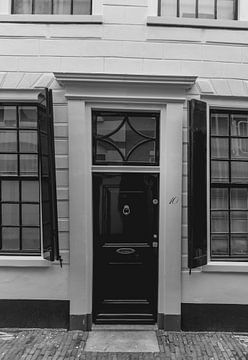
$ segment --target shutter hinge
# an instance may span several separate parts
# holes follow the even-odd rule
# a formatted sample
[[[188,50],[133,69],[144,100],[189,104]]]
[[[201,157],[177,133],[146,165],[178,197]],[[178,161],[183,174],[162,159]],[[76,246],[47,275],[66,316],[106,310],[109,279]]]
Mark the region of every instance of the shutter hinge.
[[[58,259],[60,263],[60,267],[62,268],[63,264],[63,260],[61,256],[59,255]]]

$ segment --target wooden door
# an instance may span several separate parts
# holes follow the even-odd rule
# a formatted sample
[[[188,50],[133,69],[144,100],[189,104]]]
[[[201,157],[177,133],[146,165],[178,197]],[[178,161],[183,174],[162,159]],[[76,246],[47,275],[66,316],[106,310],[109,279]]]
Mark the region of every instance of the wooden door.
[[[152,323],[156,322],[157,304],[157,280],[158,258],[158,196],[159,174],[124,173],[120,174],[93,173],[93,222],[94,232],[93,287],[93,322],[98,323]]]

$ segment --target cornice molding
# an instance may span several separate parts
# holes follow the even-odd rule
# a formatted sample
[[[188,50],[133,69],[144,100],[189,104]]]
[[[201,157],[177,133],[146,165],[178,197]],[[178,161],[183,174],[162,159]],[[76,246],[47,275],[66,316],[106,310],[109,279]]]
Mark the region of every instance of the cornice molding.
[[[54,75],[57,81],[65,85],[70,83],[100,83],[139,84],[154,85],[175,86],[182,87],[186,89],[190,88],[194,85],[197,78],[196,76],[181,76],[147,75],[140,75],[118,74],[110,74],[100,73],[96,74],[82,73],[67,73],[55,72]]]
[[[35,89],[0,89],[0,102],[33,102],[38,103],[36,102],[41,102],[44,97],[42,93],[43,89],[39,88]]]

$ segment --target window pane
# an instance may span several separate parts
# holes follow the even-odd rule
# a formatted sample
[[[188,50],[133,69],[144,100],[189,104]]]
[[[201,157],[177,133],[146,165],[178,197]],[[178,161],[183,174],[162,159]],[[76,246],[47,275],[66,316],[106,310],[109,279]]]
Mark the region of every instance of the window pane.
[[[40,250],[40,237],[39,232],[40,234],[39,228],[22,228],[22,246],[23,250]]]
[[[234,19],[234,13],[235,7],[234,9],[235,4],[235,0],[221,0],[217,1],[217,18],[220,19]]]
[[[196,17],[195,11],[196,7],[196,3],[194,2],[197,0],[181,0],[180,5],[181,3],[180,11],[180,15],[181,17],[194,18]]]
[[[22,129],[24,127],[31,128],[37,128],[37,108],[35,107],[27,107],[21,106],[23,107],[19,107],[19,125]]]
[[[235,211],[236,212],[231,212],[231,232],[234,233],[244,233],[248,232],[248,214],[247,212],[243,212]]]
[[[12,127],[10,128],[16,127],[16,107],[12,106],[0,106],[0,127]]]
[[[212,161],[211,164],[211,178],[212,182],[228,182],[229,178],[228,166],[228,162],[224,161]]]
[[[228,158],[229,156],[229,147],[228,140],[227,138],[221,139],[223,138],[212,138],[211,141],[211,158]]]
[[[244,137],[244,136],[248,137],[248,116],[246,115],[240,114],[236,114],[231,116],[231,136],[237,136]]]
[[[20,131],[19,135],[20,147],[20,152],[37,152],[37,132],[33,131]]]
[[[32,0],[13,0],[13,13],[16,14],[31,14],[32,12]]]
[[[231,209],[248,209],[248,189],[231,189],[230,204]]]
[[[211,135],[222,136],[228,136],[229,134],[229,118],[228,114],[212,114],[211,117]]]
[[[9,131],[1,130],[0,133],[0,152],[16,152],[17,150],[17,135],[16,131]]]
[[[17,173],[17,157],[16,155],[4,154],[0,154],[0,175],[16,175]]]
[[[39,202],[39,182],[37,181],[23,181],[22,184],[22,202]]]
[[[38,174],[38,159],[36,155],[21,155],[20,158],[20,174],[23,175],[32,175],[37,176]]]
[[[91,1],[93,0],[73,0],[73,14],[79,15],[80,14],[91,14]]]
[[[71,1],[73,0],[53,0],[53,7],[54,5],[53,13],[56,14],[71,14]]]
[[[232,182],[237,183],[244,183],[248,181],[248,162],[241,162],[235,161],[237,162],[231,162],[231,176]]]
[[[156,136],[156,121],[158,120],[155,118],[157,117],[141,115],[143,116],[129,116],[129,122],[131,126],[135,130],[142,135],[151,138],[155,138]]]
[[[34,0],[34,13],[37,14],[50,14],[52,13],[51,4],[51,0]]]
[[[107,143],[106,142],[98,141],[97,144],[96,155],[96,159],[97,161],[112,162],[122,162],[123,160],[120,154],[114,147],[114,146]]]
[[[232,158],[246,159],[247,161],[248,157],[248,139],[244,139],[236,138],[231,140],[231,154]]]
[[[155,142],[153,141],[151,141],[141,145],[134,150],[131,154],[128,159],[131,162],[141,162],[154,163],[155,161]]]
[[[19,204],[2,204],[2,225],[19,225]]]
[[[211,232],[214,233],[223,232],[227,233],[229,230],[228,216],[228,212],[224,211],[215,211],[211,213]]]
[[[2,201],[9,201],[7,202],[14,201],[19,201],[19,182],[17,181],[2,181],[1,187],[2,189]]]
[[[39,224],[39,205],[33,204],[23,204],[22,207],[22,224],[25,225],[34,226],[38,226]]]
[[[97,115],[96,120],[96,131],[98,136],[103,136],[108,135],[118,128],[121,124],[124,119],[124,115],[118,116],[119,115],[114,115],[110,114],[112,115],[107,116],[109,115],[100,116],[102,115]]]
[[[2,228],[2,250],[19,250],[19,228]]]
[[[215,17],[214,14],[214,0],[199,0],[198,17],[201,18],[212,19]]]
[[[247,256],[248,254],[248,236],[246,235],[232,235],[231,238],[231,253],[232,255]]]
[[[228,255],[229,254],[228,235],[212,235],[211,238],[211,255],[220,256]]]
[[[211,189],[211,209],[228,209],[228,191],[227,189],[223,189],[219,188],[221,189]]]
[[[161,16],[166,16],[171,17],[169,16],[176,17],[177,15],[177,2],[174,0],[161,0]]]

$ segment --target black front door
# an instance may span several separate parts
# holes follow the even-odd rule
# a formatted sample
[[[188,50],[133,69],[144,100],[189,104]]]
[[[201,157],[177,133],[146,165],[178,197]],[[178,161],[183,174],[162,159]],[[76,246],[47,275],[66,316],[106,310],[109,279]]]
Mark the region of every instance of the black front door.
[[[93,173],[94,238],[93,281],[93,319],[95,323],[152,323],[156,322],[157,304],[158,226],[158,196],[159,174],[153,174],[127,173],[119,174]]]

